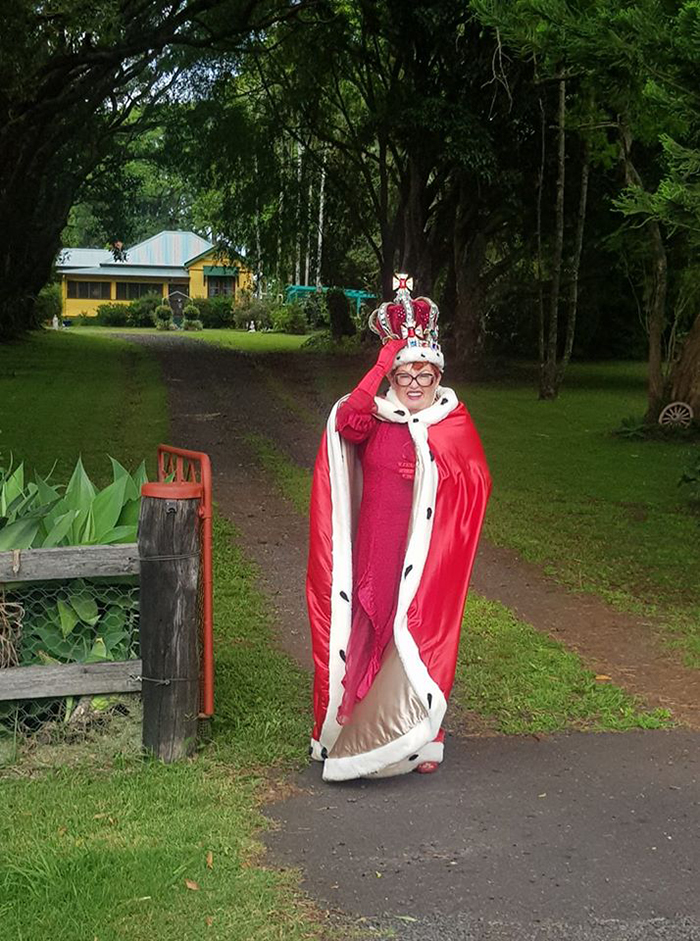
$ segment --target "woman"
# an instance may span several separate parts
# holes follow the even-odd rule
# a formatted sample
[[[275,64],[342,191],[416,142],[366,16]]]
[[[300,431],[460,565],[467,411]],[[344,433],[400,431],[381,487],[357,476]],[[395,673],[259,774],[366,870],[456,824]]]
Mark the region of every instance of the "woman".
[[[324,780],[435,771],[443,756],[442,722],[454,676],[459,634],[467,588],[490,488],[490,477],[481,445],[468,413],[452,391],[439,385],[445,363],[437,339],[437,306],[426,298],[411,299],[406,276],[400,276],[395,302],[382,304],[369,321],[384,343],[376,363],[351,394],[333,406],[314,471],[307,595],[315,663],[313,757],[324,762]],[[385,375],[391,386],[385,397],[376,395]]]

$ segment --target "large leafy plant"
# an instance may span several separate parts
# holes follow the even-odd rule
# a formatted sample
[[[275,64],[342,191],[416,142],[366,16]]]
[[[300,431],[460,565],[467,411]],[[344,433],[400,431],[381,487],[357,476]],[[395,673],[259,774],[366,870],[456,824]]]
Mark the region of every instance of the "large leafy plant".
[[[136,541],[141,486],[147,479],[143,463],[132,475],[117,461],[111,458],[113,482],[102,489],[96,489],[79,459],[66,487],[53,484],[38,475],[27,482],[23,464],[0,471],[0,551],[75,545],[111,544]],[[132,579],[101,579],[7,584],[3,586],[5,600],[22,607],[21,641],[18,656],[21,664],[61,662],[91,662],[126,659],[137,654],[138,589]]]
[[[78,460],[68,485],[62,488],[37,475],[30,481],[26,481],[24,465],[20,463],[16,468],[0,469],[0,551],[69,545],[111,544],[135,541],[139,513],[141,484],[147,481],[144,463],[132,475],[117,461],[110,457],[113,471],[113,482],[103,489],[97,490],[86,473],[82,461]]]

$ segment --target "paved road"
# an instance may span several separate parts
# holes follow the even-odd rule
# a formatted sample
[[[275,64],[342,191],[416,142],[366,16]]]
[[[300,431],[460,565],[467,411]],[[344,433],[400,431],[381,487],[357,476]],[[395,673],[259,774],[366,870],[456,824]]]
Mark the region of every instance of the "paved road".
[[[394,928],[399,939],[439,939],[443,941],[547,941],[700,940],[700,734],[678,731],[617,734],[577,734],[535,738],[450,739],[444,764],[436,775],[330,785],[321,782],[318,766],[307,769],[299,779],[306,792],[268,810],[283,826],[266,837],[274,858],[303,868],[306,889],[328,907],[371,918],[377,926]]]
[[[283,826],[267,835],[272,862],[303,868],[305,889],[324,906],[368,919],[375,928],[391,930],[400,941],[700,941],[700,733],[687,731],[516,738],[449,738],[445,763],[436,775],[330,785],[321,782],[319,765],[309,766],[298,779],[304,792],[268,810]],[[249,358],[175,338],[148,338],[147,342],[162,360],[169,389],[173,442],[208,451],[214,461],[218,507],[237,524],[245,549],[263,569],[265,589],[276,604],[282,644],[305,665],[309,661],[303,600],[306,524],[260,475],[244,436],[264,419],[264,430],[307,462],[313,457],[313,445],[298,438],[298,424],[278,406],[261,408],[271,395]]]

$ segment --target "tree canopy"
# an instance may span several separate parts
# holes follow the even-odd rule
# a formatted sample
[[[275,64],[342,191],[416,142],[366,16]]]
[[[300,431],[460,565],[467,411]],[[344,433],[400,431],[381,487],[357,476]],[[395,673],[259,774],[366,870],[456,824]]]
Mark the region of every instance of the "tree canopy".
[[[495,354],[539,356],[541,397],[556,397],[572,355],[649,355],[649,420],[673,397],[700,407],[700,296],[697,255],[700,226],[700,167],[697,72],[700,56],[699,0],[418,0],[410,5],[397,0],[177,0],[169,5],[112,0],[95,8],[70,0],[46,8],[21,0],[1,39],[0,205],[6,224],[0,237],[4,276],[0,293],[0,331],[8,336],[32,324],[33,298],[47,279],[62,239],[130,243],[166,227],[189,227],[248,254],[262,289],[279,290],[284,283],[352,284],[389,295],[392,272],[403,267],[440,302],[447,341],[461,362],[473,369]]]

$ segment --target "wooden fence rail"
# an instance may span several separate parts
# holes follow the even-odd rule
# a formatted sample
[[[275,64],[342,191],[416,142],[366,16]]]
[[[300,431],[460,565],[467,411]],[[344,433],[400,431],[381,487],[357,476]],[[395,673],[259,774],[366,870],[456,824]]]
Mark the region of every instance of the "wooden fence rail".
[[[50,664],[4,668],[0,670],[0,701],[129,692],[141,692],[141,659],[115,662]]]
[[[167,763],[192,754],[196,747],[199,695],[199,625],[198,608],[200,561],[201,485],[187,482],[161,483],[143,485],[138,543],[112,546],[86,546],[22,550],[0,552],[0,590],[5,584],[130,575],[140,576],[139,633],[142,659],[117,662],[55,664],[4,668],[0,670],[0,701],[141,691],[143,707],[142,742],[146,750]]]
[[[138,575],[140,571],[138,543],[108,546],[80,546],[8,551],[0,552],[0,584],[10,582],[23,582],[96,577],[114,577],[126,575]]]

